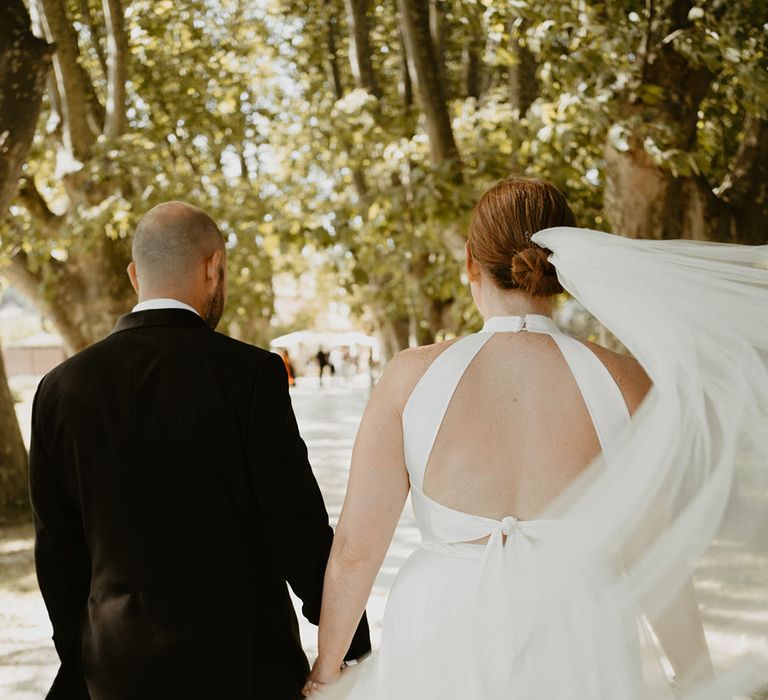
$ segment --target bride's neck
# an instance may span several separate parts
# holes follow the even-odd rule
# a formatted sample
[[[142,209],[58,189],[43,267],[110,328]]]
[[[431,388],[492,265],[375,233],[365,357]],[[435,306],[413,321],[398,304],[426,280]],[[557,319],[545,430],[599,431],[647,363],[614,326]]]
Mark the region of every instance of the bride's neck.
[[[532,297],[522,292],[514,290],[502,290],[494,285],[485,284],[474,290],[475,301],[484,319],[500,316],[523,316],[527,314],[533,314],[551,316],[553,312],[553,306],[552,297]]]

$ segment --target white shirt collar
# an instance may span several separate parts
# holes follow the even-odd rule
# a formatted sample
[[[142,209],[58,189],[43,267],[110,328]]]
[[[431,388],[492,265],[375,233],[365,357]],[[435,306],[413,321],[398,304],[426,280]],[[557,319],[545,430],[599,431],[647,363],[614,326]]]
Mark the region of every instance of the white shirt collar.
[[[154,298],[139,303],[133,307],[132,312],[137,312],[149,310],[168,309],[184,309],[192,312],[199,316],[198,311],[191,306],[183,302],[170,298]]]

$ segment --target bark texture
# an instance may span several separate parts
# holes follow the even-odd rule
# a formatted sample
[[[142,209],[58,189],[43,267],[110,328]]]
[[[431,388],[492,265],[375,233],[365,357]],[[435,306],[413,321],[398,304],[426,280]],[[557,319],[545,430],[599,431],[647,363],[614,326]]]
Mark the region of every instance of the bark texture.
[[[432,162],[438,166],[452,162],[454,174],[460,178],[459,155],[452,129],[447,103],[447,89],[441,77],[441,72],[431,34],[429,0],[398,0],[401,20],[407,52],[415,74],[422,108],[425,116]]]
[[[7,207],[16,192],[22,167],[30,150],[50,67],[53,47],[32,34],[29,15],[22,0],[7,0],[0,10],[0,216],[5,216]],[[8,386],[3,357],[0,351],[0,513],[22,506],[27,501],[27,454],[16,417],[13,398]]]
[[[27,453],[22,438],[15,412],[14,403],[8,386],[2,353],[0,351],[0,513],[4,513],[10,510],[16,509],[27,501],[27,489],[28,471]]]
[[[642,135],[633,133],[626,149],[618,150],[610,144],[605,147],[606,166],[605,213],[614,231],[630,237],[660,239],[678,238],[755,244],[768,242],[768,124],[758,116],[748,116],[745,122],[743,140],[732,169],[721,184],[711,183],[699,174],[674,175],[670,169],[658,166],[644,149]],[[646,123],[664,124],[673,138],[665,147],[683,152],[692,152],[696,148],[698,111],[714,77],[705,66],[691,65],[668,38],[689,25],[688,14],[693,4],[690,0],[675,0],[664,9],[671,26],[664,38],[654,37],[655,17],[649,17],[647,38],[643,52],[643,83],[661,88],[664,97],[650,104],[630,95],[625,106],[627,113],[639,116]]]
[[[107,46],[108,90],[104,133],[107,138],[113,139],[125,132],[126,126],[126,112],[125,114],[128,50],[124,22],[124,15],[121,0],[103,0],[103,9],[107,30]]]
[[[57,93],[61,101],[63,131],[66,147],[73,157],[82,162],[88,157],[90,150],[100,131],[103,123],[103,109],[95,98],[95,92],[89,78],[79,62],[79,49],[77,35],[62,0],[38,0],[41,20],[47,39],[55,44],[54,66]]]
[[[347,13],[349,18],[350,64],[356,87],[367,90],[372,95],[380,97],[372,59],[372,49],[370,37],[369,6],[368,0],[346,0]]]
[[[58,142],[58,158],[62,164],[62,177],[70,207],[62,214],[53,212],[30,176],[24,176],[15,202],[26,208],[38,233],[55,240],[78,215],[79,208],[97,205],[130,185],[116,178],[94,183],[79,164],[87,162],[98,135],[115,138],[125,132],[126,66],[128,54],[121,0],[103,0],[106,23],[107,49],[108,105],[106,110],[97,100],[91,79],[80,63],[80,52],[74,27],[63,0],[33,0],[44,32],[55,45],[53,56],[54,80],[48,82],[51,112],[58,126],[54,132]],[[78,351],[107,334],[118,316],[130,309],[134,298],[125,270],[130,258],[128,243],[123,240],[114,240],[95,230],[92,236],[75,236],[68,245],[66,261],[50,258],[40,259],[41,253],[28,254],[19,249],[3,273],[35,304],[63,338],[70,352]],[[34,61],[46,42],[27,40],[25,60]],[[45,88],[45,71],[41,68],[41,78],[36,82],[38,103]],[[31,141],[37,114],[35,110],[34,117],[23,120],[25,127],[31,130],[25,137]]]
[[[21,170],[31,146],[50,67],[53,48],[45,41],[33,35],[30,28],[30,19],[22,0],[9,0],[0,10],[0,215],[4,215],[8,205],[16,192]]]
[[[520,117],[524,116],[538,95],[538,84],[536,74],[537,65],[535,57],[528,47],[524,45],[513,35],[510,41],[510,52],[514,58],[514,63],[509,66],[508,76],[509,86],[509,101],[513,108],[517,110]]]

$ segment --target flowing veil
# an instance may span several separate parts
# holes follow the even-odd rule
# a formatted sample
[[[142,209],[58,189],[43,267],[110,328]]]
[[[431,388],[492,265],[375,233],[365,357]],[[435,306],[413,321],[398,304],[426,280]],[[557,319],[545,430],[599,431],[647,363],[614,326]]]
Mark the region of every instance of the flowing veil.
[[[625,345],[649,374],[654,385],[626,432],[606,457],[601,457],[552,507],[549,516],[569,519],[568,537],[544,558],[550,570],[540,604],[555,606],[566,588],[596,584],[589,574],[590,564],[608,550],[621,552],[623,577],[600,581],[599,599],[610,603],[594,609],[589,624],[597,635],[611,627],[615,609],[651,622],[645,626],[646,659],[658,660],[662,671],[681,666],[691,669],[691,682],[679,694],[692,699],[719,699],[768,687],[768,248],[677,240],[639,240],[583,229],[559,227],[537,232],[531,240],[549,251],[562,286]],[[699,627],[699,617],[723,621],[727,633],[707,628],[710,638],[720,634],[713,674]],[[557,672],[558,658],[548,658],[534,673]],[[667,697],[669,684],[662,682],[650,697]],[[594,660],[609,665],[610,657]],[[647,663],[646,679],[654,672]]]
[[[537,584],[527,594],[510,580],[502,581],[502,594],[527,597],[512,607],[481,599],[478,605],[492,606],[498,625],[475,624],[476,630],[455,629],[455,638],[474,634],[473,651],[477,700],[513,697],[591,700],[606,697],[605,678],[626,689],[616,700],[665,699],[724,700],[768,689],[768,248],[677,240],[637,240],[584,229],[559,227],[537,232],[531,241],[548,250],[562,286],[624,344],[649,374],[654,385],[623,434],[539,517],[568,523],[553,540],[536,542]],[[341,699],[356,684],[355,698],[377,698],[376,665],[365,662],[320,696]],[[523,607],[533,616],[533,632],[522,655],[516,644],[516,611]],[[510,679],[522,671],[524,683],[505,687],[528,688],[523,694],[503,691],[505,673]],[[451,646],[453,633],[438,643]]]

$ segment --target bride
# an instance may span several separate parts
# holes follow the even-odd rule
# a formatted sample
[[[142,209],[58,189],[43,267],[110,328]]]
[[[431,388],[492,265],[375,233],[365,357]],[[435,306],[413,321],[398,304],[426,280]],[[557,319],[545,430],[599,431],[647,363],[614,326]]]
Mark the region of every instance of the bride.
[[[486,191],[473,212],[466,251],[471,292],[485,323],[480,333],[400,353],[388,366],[366,409],[354,447],[348,490],[327,570],[319,633],[319,654],[304,692],[332,698],[395,700],[491,700],[498,698],[605,700],[666,697],[693,689],[703,698],[750,687],[764,678],[765,658],[745,663],[725,679],[714,674],[691,575],[722,517],[734,477],[738,440],[764,462],[767,454],[765,423],[749,421],[768,414],[768,274],[757,263],[768,261],[767,248],[633,240],[579,229],[564,197],[554,186],[539,180],[509,179]],[[401,569],[388,599],[379,654],[342,674],[342,662],[409,493],[423,542]],[[565,287],[617,335],[637,359],[568,336],[552,321],[553,299]],[[726,312],[713,323],[712,311]]]

